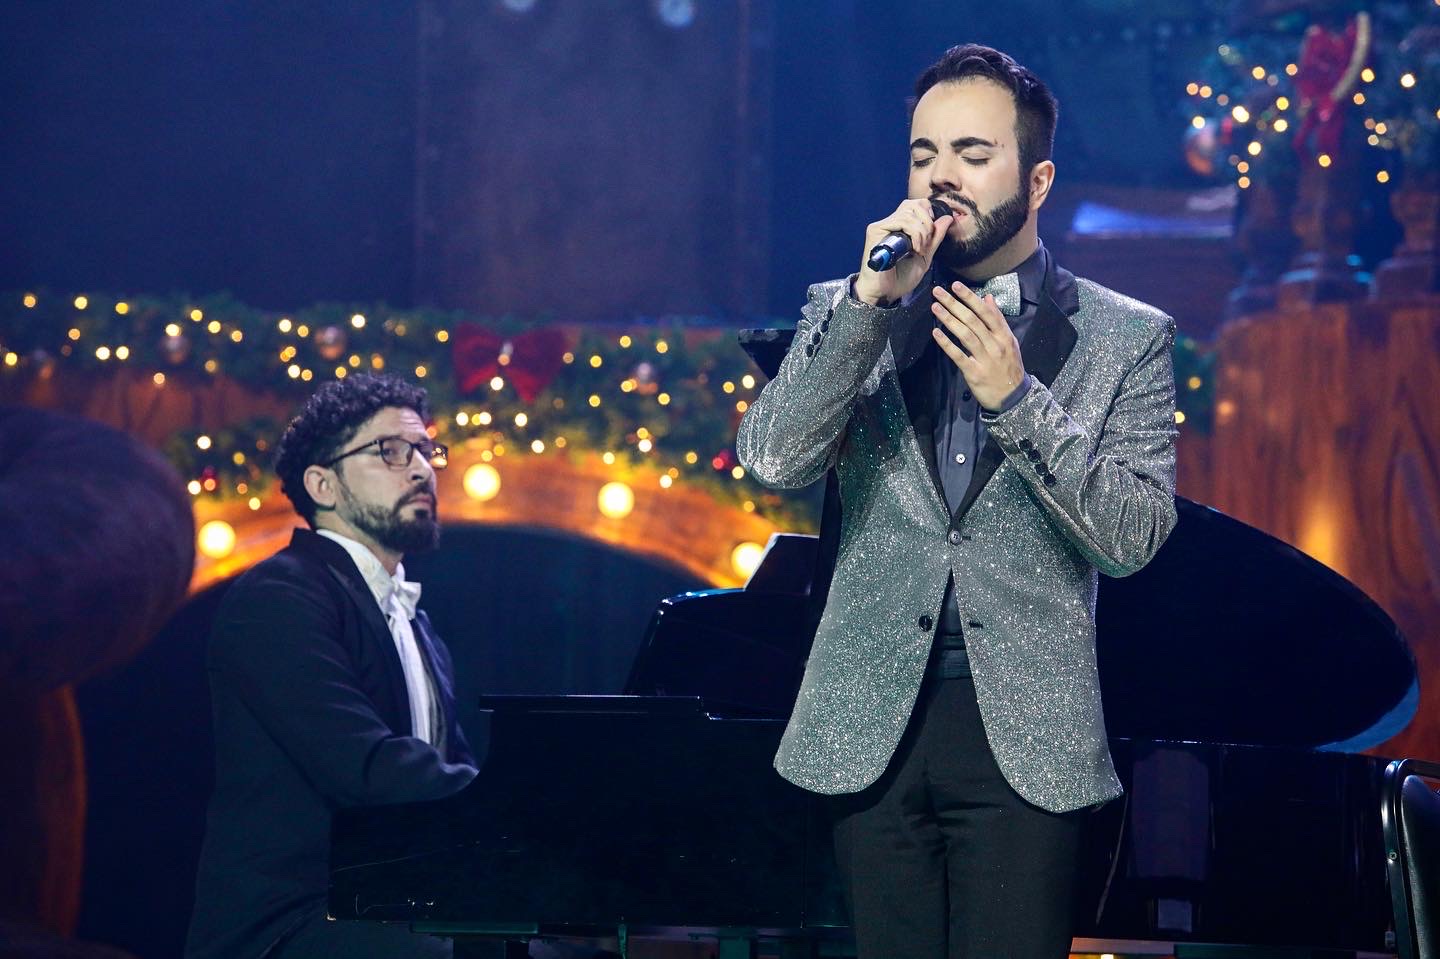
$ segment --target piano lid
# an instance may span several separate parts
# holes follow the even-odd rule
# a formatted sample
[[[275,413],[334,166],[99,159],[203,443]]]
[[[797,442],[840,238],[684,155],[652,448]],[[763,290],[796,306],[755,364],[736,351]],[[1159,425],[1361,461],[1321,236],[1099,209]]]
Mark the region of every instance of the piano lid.
[[[1178,524],[1164,546],[1144,570],[1120,580],[1101,576],[1097,615],[1097,650],[1109,735],[1119,737],[1287,746],[1359,751],[1389,739],[1409,722],[1418,706],[1418,683],[1414,658],[1393,620],[1352,582],[1286,543],[1210,508],[1177,496]],[[773,376],[793,336],[793,330],[743,330],[739,342],[767,375]]]
[[[1393,620],[1354,584],[1309,556],[1271,536],[1208,507],[1176,497],[1179,524],[1150,564],[1129,578],[1101,578],[1097,616],[1097,647],[1110,735],[1254,744],[1305,746],[1355,751],[1381,743],[1407,725],[1419,702],[1414,658]]]

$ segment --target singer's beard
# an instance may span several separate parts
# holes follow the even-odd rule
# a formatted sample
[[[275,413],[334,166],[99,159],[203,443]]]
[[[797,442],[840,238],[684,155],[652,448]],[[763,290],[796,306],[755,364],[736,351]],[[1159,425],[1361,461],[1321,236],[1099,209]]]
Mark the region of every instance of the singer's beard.
[[[1001,203],[985,214],[981,214],[971,201],[952,194],[942,195],[944,199],[969,210],[975,224],[974,235],[967,240],[957,240],[948,234],[937,250],[936,259],[941,265],[955,272],[979,263],[996,253],[1018,233],[1028,219],[1029,207],[1027,191],[1022,181],[1014,195]]]

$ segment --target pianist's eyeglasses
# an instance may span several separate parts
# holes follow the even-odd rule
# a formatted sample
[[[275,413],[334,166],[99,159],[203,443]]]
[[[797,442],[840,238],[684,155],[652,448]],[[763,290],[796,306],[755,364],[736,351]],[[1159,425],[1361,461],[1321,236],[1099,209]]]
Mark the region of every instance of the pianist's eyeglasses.
[[[377,453],[385,464],[394,468],[401,468],[409,466],[416,450],[426,459],[433,469],[440,470],[448,466],[448,446],[427,439],[413,442],[399,436],[390,436],[376,439],[339,455],[320,465],[328,468],[343,459],[367,451],[372,447],[377,447]]]

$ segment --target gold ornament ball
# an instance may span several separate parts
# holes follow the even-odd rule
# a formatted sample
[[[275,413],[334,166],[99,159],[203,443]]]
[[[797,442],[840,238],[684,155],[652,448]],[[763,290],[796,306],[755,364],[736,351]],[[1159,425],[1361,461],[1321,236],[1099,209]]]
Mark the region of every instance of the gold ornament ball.
[[[336,361],[345,353],[348,343],[348,338],[344,330],[338,326],[330,325],[318,329],[314,335],[314,343],[320,356],[327,361]]]

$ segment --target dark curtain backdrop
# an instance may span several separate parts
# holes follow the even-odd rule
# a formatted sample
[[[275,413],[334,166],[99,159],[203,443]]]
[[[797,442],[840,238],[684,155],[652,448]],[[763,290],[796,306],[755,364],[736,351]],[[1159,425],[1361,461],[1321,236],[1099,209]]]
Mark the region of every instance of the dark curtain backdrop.
[[[0,4],[0,225],[0,288],[208,293],[229,290],[257,306],[289,308],[323,299],[406,301],[410,295],[416,78],[415,12],[411,3],[355,3],[342,0],[160,0],[139,4],[102,0]]]
[[[425,106],[455,93],[442,72],[420,81],[421,3],[281,3],[276,0],[159,0],[139,6],[111,0],[0,4],[0,224],[0,289],[229,292],[263,307],[289,308],[319,300],[384,301],[403,306],[433,294],[417,270],[417,136]],[[918,72],[948,44],[975,39],[1011,50],[1049,79],[1062,100],[1059,183],[1187,184],[1180,157],[1182,87],[1222,31],[1223,0],[966,3],[932,0],[901,4],[751,0],[748,36],[715,41],[749,44],[770,75],[752,79],[758,108],[747,113],[764,174],[755,237],[769,261],[718,287],[772,315],[792,317],[807,284],[852,270],[864,224],[890,211],[903,193],[907,95]],[[465,18],[483,48],[489,22],[512,33],[552,30],[556,17],[581,16],[588,4],[538,0],[528,15],[511,14],[500,0],[477,0]],[[578,237],[555,255],[615,258],[635,294],[634,313],[654,310],[643,293],[677,281],[643,259],[627,260],[610,234]],[[530,161],[553,184],[556,164],[571,165],[583,185],[588,153],[615,145],[590,138],[560,157],[544,150]],[[671,102],[675,80],[658,55],[627,66]],[[614,139],[656,134],[631,105],[609,120]],[[522,163],[508,162],[496,198],[532,189]],[[1063,244],[1068,217],[1059,204],[1041,223],[1049,243]],[[677,215],[699,232],[708,229],[703,190]],[[724,96],[709,89],[694,92],[695,111],[730,109]],[[629,18],[654,17],[648,0],[610,0]],[[691,31],[722,28],[734,18],[709,16],[701,0]],[[490,81],[535,85],[522,60]]]

